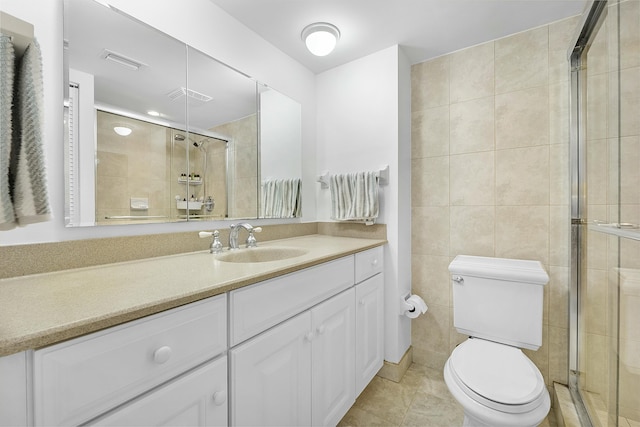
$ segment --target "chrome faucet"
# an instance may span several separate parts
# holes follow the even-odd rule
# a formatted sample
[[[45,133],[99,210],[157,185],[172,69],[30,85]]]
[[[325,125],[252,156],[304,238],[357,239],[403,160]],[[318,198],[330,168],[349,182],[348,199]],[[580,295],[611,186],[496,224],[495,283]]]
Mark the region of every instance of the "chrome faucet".
[[[250,233],[246,241],[246,247],[248,248],[257,246],[257,241],[255,237],[254,233],[263,231],[261,227],[254,227],[247,223],[243,223],[239,224],[233,224],[230,226],[229,241],[229,250],[239,249],[238,242],[238,236],[240,228],[246,229]]]

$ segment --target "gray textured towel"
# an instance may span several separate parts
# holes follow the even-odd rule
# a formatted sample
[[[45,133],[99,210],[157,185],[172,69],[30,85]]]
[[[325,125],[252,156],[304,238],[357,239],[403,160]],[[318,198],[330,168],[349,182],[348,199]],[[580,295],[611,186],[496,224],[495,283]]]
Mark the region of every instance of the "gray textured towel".
[[[11,196],[9,180],[9,174],[12,139],[12,104],[14,79],[15,53],[10,37],[0,34],[0,230],[6,230],[14,228],[16,224],[14,211]]]
[[[358,173],[340,174],[330,176],[330,185],[332,207],[331,210],[331,219],[341,221],[354,221],[363,222],[368,225],[373,225],[379,214],[379,201],[378,203],[379,192],[378,177],[377,172],[356,172]]]
[[[15,215],[20,226],[49,220],[52,216],[48,198],[45,164],[43,148],[43,86],[41,53],[39,45],[35,39],[27,48],[17,67],[14,101],[14,130],[18,131],[13,137],[11,173],[12,183],[12,192]]]

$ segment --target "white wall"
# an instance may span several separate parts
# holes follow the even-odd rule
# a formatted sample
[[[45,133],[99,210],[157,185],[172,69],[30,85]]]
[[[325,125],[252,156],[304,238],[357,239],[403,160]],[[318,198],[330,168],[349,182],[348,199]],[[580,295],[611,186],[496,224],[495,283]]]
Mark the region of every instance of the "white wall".
[[[410,125],[406,122],[410,107],[410,71],[408,62],[397,45],[317,75],[317,163],[316,170],[320,173],[327,170],[331,173],[339,173],[375,170],[386,164],[390,167],[389,184],[381,187],[380,213],[379,222],[387,225],[388,243],[385,254],[385,359],[397,364],[410,344],[410,322],[408,318],[399,315],[400,297],[410,291],[410,159]],[[330,192],[316,184],[318,221],[330,221]]]
[[[299,102],[302,106],[303,152],[303,212],[305,221],[315,221],[315,195],[314,191],[315,165],[315,109],[314,74],[255,34],[208,0],[190,0],[186,8],[184,2],[173,0],[111,0],[111,4],[140,20],[253,77]],[[45,124],[45,152],[51,205],[55,217],[52,221],[0,233],[0,245],[8,245],[116,236],[199,230],[203,224],[156,224],[78,228],[64,228],[63,111],[63,19],[62,0],[2,0],[0,7],[3,11],[34,24],[35,34],[41,46],[43,59]],[[207,223],[206,229],[227,227],[228,223]],[[255,222],[270,223],[265,220]]]
[[[300,104],[272,90],[260,93],[260,170],[262,179],[283,179],[300,178],[302,171],[298,159],[301,159],[302,155],[299,145],[302,130],[300,126],[301,108]]]

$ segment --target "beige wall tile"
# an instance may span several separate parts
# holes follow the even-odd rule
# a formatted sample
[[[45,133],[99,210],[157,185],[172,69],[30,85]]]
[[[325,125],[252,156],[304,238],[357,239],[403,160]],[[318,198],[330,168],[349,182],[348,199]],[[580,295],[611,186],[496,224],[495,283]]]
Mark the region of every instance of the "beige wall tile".
[[[606,271],[591,269],[587,269],[587,275],[586,288],[582,300],[586,316],[585,328],[588,333],[602,335],[606,335],[607,331],[607,276]]]
[[[495,92],[499,94],[540,86],[548,84],[549,53],[548,42],[549,44],[548,27],[544,26],[539,28],[517,34],[495,41]]]
[[[449,203],[449,157],[435,157],[431,158],[416,159],[412,160],[412,206],[447,206]]]
[[[567,329],[569,328],[569,267],[556,267],[552,266],[547,268],[550,279],[548,284],[549,292],[549,325],[553,327]]]
[[[449,257],[445,256],[419,255],[417,253],[412,259],[412,292],[421,296],[430,307],[433,304],[444,306],[450,306],[450,294],[449,290],[450,276],[448,271]]]
[[[638,113],[640,110],[640,67],[635,67],[631,68],[620,70],[620,135],[625,136],[640,135],[640,121],[638,118]]]
[[[609,347],[608,338],[604,336],[595,334],[586,334],[586,364],[585,368],[586,374],[586,386],[589,391],[599,394],[604,398],[608,395],[608,376],[607,372],[608,366],[608,353]]]
[[[449,104],[449,56],[444,56],[440,58],[414,65],[411,72],[412,100],[412,112],[422,111],[421,110]]]
[[[445,306],[436,304],[430,304],[428,310],[424,315],[412,320],[412,341],[414,348],[414,361],[421,360],[428,366],[439,368],[440,362],[444,367],[444,363],[449,355],[449,305]],[[425,360],[428,356],[434,359],[433,361]]]
[[[449,154],[449,106],[440,106],[419,111],[412,113],[412,135],[411,139],[412,147],[412,158],[418,158],[440,156],[445,156]]]
[[[602,139],[607,136],[608,122],[609,113],[608,108],[609,101],[608,90],[609,78],[608,74],[597,74],[587,76],[587,105],[586,109],[587,115],[587,128],[586,132],[588,140]]]
[[[540,146],[496,151],[496,205],[549,205],[549,146]]]
[[[549,240],[549,264],[553,266],[568,267],[570,258],[570,223],[568,219],[570,216],[570,209],[568,205],[550,205]]]
[[[450,158],[450,203],[452,206],[459,205],[493,205],[495,200],[494,193],[495,180],[494,155],[494,151],[467,154],[453,155]]]
[[[570,120],[568,120],[570,112],[570,106],[569,97],[570,89],[568,81],[549,84],[549,126],[550,134],[549,136],[550,144],[559,144],[568,145],[570,138]]]
[[[458,255],[494,256],[495,214],[495,210],[494,206],[451,206],[451,213],[450,254],[452,258]]]
[[[457,154],[493,150],[495,137],[494,130],[495,126],[494,113],[494,97],[490,96],[469,101],[451,104],[450,111],[450,150],[451,154]]]
[[[565,82],[569,80],[570,76],[568,57],[567,53],[579,22],[579,17],[573,17],[553,23],[549,25],[549,83],[561,82]]]
[[[625,1],[620,3],[620,65],[621,69],[640,66],[640,2],[636,1]]]
[[[568,206],[570,202],[570,169],[569,144],[554,144],[549,146],[549,201],[551,205],[563,205]]]
[[[129,196],[124,192],[127,188],[127,181],[125,177],[102,177],[97,183],[96,191],[99,196],[96,200],[96,209],[99,210],[107,211],[112,208],[115,209],[129,209]]]
[[[625,137],[620,139],[620,166],[619,164],[620,176],[619,188],[620,196],[620,203],[624,205],[636,205],[640,204],[640,187],[638,184],[640,181],[640,137],[635,136]],[[610,200],[610,202],[617,202],[617,200]],[[614,171],[619,168],[614,166]]]
[[[549,379],[551,383],[556,382],[562,384],[568,384],[568,374],[569,370],[568,365],[568,352],[569,330],[566,328],[562,328],[551,326],[549,328]]]
[[[412,210],[412,230],[414,231],[412,235],[412,253],[427,255],[434,255],[447,256],[449,253],[449,206],[437,206],[435,207],[414,207]]]
[[[450,102],[455,103],[494,95],[494,42],[490,42],[465,49],[454,53],[450,55]]]
[[[496,206],[496,257],[537,260],[544,265],[548,265],[548,256],[549,210],[548,206]]]
[[[549,91],[547,86],[541,86],[536,88],[497,95],[495,100],[496,140],[496,149],[502,149],[543,145],[548,145],[550,136],[549,115]]]
[[[602,24],[601,28],[588,50],[587,59],[587,65],[590,75],[602,74],[608,72],[609,68],[609,64],[608,31],[609,21],[605,20]]]
[[[607,235],[600,233],[589,233],[587,240],[587,264],[590,268],[602,270],[606,270],[608,261],[608,240]],[[606,211],[606,206],[600,205],[596,206],[590,204],[588,207],[588,217],[590,221],[595,219],[606,220],[607,216]]]

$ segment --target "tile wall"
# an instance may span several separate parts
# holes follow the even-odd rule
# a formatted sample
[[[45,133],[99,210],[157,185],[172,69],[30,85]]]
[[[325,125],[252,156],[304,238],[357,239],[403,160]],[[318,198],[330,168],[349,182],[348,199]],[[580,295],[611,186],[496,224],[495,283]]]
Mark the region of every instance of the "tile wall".
[[[538,366],[548,386],[555,382],[567,383],[569,221],[569,73],[567,50],[578,21],[576,17],[475,46],[412,66],[412,263],[413,291],[423,296],[429,307],[428,313],[412,322],[412,338],[415,363],[441,369],[453,348],[466,338],[454,331],[448,263],[459,254],[540,260],[551,277],[545,288],[543,343],[538,352],[525,351]]]
[[[166,127],[97,110],[97,138],[96,193],[96,224],[112,223],[106,217],[112,216],[147,215],[168,217],[171,211],[170,196],[170,130]],[[131,210],[130,197],[147,198],[149,210]],[[129,136],[120,136],[113,131],[113,127],[118,125],[131,127],[133,131]],[[115,219],[115,223],[123,223]]]
[[[231,136],[232,142],[229,149],[233,151],[234,164],[229,165],[231,175],[227,178],[234,181],[231,191],[227,196],[229,218],[249,218],[258,216],[258,152],[257,133],[258,119],[256,114],[210,129],[221,134]]]

